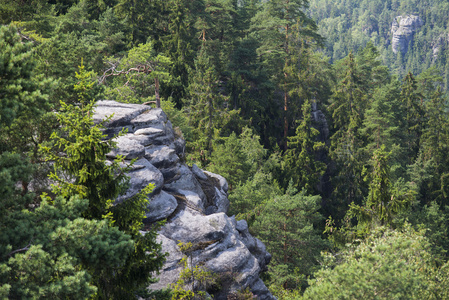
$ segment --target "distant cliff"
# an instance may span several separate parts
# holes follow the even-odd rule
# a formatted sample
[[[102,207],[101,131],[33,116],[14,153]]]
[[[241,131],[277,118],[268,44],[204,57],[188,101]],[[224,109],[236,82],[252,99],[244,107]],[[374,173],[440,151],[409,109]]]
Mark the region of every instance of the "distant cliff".
[[[160,229],[158,239],[162,243],[163,251],[169,254],[159,277],[159,282],[151,285],[149,289],[158,289],[165,288],[176,282],[183,267],[180,263],[183,255],[178,246],[179,242],[192,243],[191,259],[192,265],[200,265],[217,275],[220,287],[208,292],[217,299],[226,299],[247,288],[260,299],[275,299],[258,276],[265,270],[271,258],[263,243],[249,234],[246,221],[236,221],[234,217],[228,217],[226,213],[229,207],[229,201],[227,197],[228,186],[226,181],[222,176],[201,170],[195,165],[189,167],[183,162],[185,141],[174,133],[171,123],[161,109],[153,109],[145,105],[127,104],[110,101],[98,101],[93,119],[98,123],[107,116],[113,115],[104,132],[111,137],[123,128],[129,129],[127,134],[117,138],[117,148],[107,155],[112,159],[122,154],[128,162],[132,159],[137,159],[128,175],[130,179],[130,187],[126,194],[118,198],[116,202],[122,202],[136,194],[149,183],[153,183],[156,187],[149,196],[150,202],[145,221],[148,226],[159,220],[166,219],[166,224]]]
[[[400,16],[396,17],[392,23],[391,31],[393,35],[392,40],[392,49],[395,54],[399,51],[404,54],[408,51],[408,47],[413,38],[415,33],[423,24],[423,22],[419,16],[413,15],[409,15],[405,16]]]

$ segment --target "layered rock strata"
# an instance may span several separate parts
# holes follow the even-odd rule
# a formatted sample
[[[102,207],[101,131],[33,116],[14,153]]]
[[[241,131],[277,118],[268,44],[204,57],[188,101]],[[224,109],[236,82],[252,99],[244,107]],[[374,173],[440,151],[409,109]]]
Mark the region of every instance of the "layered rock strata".
[[[183,267],[180,262],[184,254],[180,250],[177,244],[191,242],[193,246],[190,255],[193,264],[202,266],[213,273],[217,274],[221,287],[210,292],[217,299],[225,299],[248,287],[260,299],[275,299],[258,276],[265,270],[271,258],[263,243],[249,234],[246,221],[236,221],[234,217],[228,217],[226,213],[229,207],[229,201],[227,197],[228,186],[226,181],[222,176],[201,170],[196,166],[189,167],[183,162],[185,142],[182,138],[175,135],[171,124],[164,112],[160,109],[154,109],[144,105],[126,104],[110,101],[98,101],[96,107],[94,120],[97,124],[110,115],[104,132],[110,138],[125,128],[127,133],[117,138],[117,148],[109,153],[108,158],[113,159],[119,155],[125,156],[125,163],[129,163],[132,158],[136,160],[128,174],[130,178],[130,187],[126,194],[119,197],[115,202],[120,203],[135,195],[150,182],[156,186],[149,196],[150,200],[145,221],[149,225],[163,219],[168,220],[158,233],[158,239],[162,244],[163,251],[169,254],[159,276],[159,282],[150,286],[150,290],[165,288],[176,282]]]

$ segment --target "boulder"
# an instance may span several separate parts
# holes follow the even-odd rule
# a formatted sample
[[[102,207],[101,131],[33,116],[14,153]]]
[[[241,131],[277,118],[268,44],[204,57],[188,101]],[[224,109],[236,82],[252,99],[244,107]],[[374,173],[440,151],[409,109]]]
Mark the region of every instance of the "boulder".
[[[132,120],[142,114],[150,110],[150,107],[142,105],[134,104],[129,104],[121,103],[114,101],[106,100],[96,102],[95,113],[93,119],[95,124],[97,124],[108,118],[110,119],[104,124],[107,128],[132,126]]]
[[[163,191],[152,197],[146,211],[146,219],[143,221],[146,223],[153,223],[165,219],[169,216],[174,212],[178,205],[177,201],[175,197]]]
[[[206,199],[206,197],[202,189],[200,184],[194,175],[186,165],[180,165],[179,169],[179,173],[177,179],[164,185],[164,189],[169,190],[175,193],[183,193],[179,191],[189,191],[194,194],[197,194],[203,202],[203,206]]]

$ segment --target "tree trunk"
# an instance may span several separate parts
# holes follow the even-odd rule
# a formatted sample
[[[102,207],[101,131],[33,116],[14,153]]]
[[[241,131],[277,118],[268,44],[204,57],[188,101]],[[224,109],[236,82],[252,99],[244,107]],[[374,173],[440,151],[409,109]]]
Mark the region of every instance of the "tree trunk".
[[[159,89],[159,80],[156,76],[155,81],[155,90],[156,106],[157,108],[161,108],[160,98]]]

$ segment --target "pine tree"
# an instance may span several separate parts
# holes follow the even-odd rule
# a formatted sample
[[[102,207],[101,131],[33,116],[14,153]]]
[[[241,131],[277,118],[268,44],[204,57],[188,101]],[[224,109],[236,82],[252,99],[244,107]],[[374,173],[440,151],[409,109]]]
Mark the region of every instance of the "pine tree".
[[[13,26],[0,26],[0,47],[2,50],[0,54],[0,76],[2,83],[0,86],[0,123],[4,126],[10,125],[12,121],[22,114],[21,112],[30,112],[30,115],[42,115],[43,111],[48,107],[48,101],[47,96],[42,94],[40,90],[42,86],[35,81],[33,72],[36,64],[32,57],[31,44],[21,42],[17,29]]]
[[[112,59],[108,62],[110,66],[103,74],[100,79],[100,83],[104,83],[108,77],[117,77],[115,82],[109,90],[109,93],[112,94],[121,101],[141,103],[147,97],[152,98],[151,96],[154,91],[154,101],[146,101],[145,104],[155,103],[157,108],[161,108],[160,88],[160,84],[164,82],[169,82],[172,78],[169,69],[172,63],[169,58],[155,51],[152,41],[145,44],[140,44],[129,51],[127,57],[120,60]],[[155,90],[147,87],[154,87]]]
[[[0,212],[2,216],[0,220],[0,279],[0,297],[7,299],[43,298],[52,299],[61,299],[65,298],[80,299],[93,297],[98,290],[92,283],[92,276],[87,269],[101,269],[107,266],[123,267],[127,257],[134,249],[133,242],[128,235],[109,225],[107,220],[88,220],[82,217],[90,202],[77,196],[69,198],[58,197],[51,199],[44,195],[40,198],[25,188],[32,177],[34,165],[20,153],[3,152],[0,148]],[[3,62],[4,66],[21,65],[18,76],[14,76],[16,92],[23,91],[27,97],[13,96],[14,89],[9,89],[12,79],[7,86],[9,93],[4,93],[4,103],[10,103],[9,107],[21,108],[9,117],[0,119],[0,125],[15,124],[14,117],[31,115],[45,106],[45,102],[41,102],[41,107],[32,107],[23,104],[46,99],[45,95],[36,91],[29,76],[34,72],[31,56],[18,52],[8,52],[7,49],[26,49],[15,35],[14,29],[6,27],[0,28],[0,44],[10,43],[5,49]],[[0,116],[6,111],[1,107]],[[16,183],[23,183],[19,187]]]
[[[161,38],[163,47],[166,51],[166,55],[170,58],[173,63],[171,67],[171,73],[174,79],[173,81],[163,85],[161,89],[166,98],[172,97],[178,108],[182,106],[181,102],[187,95],[187,89],[189,77],[188,70],[193,67],[194,50],[195,46],[192,42],[194,41],[193,27],[195,20],[195,8],[193,4],[185,0],[171,0],[166,3],[169,12],[168,17],[169,20],[168,29],[169,34]]]
[[[324,267],[315,274],[315,279],[310,280],[310,285],[304,293],[303,299],[389,299],[393,298],[404,299],[443,299],[447,297],[447,289],[442,285],[447,279],[447,264],[440,269],[435,267],[431,251],[432,246],[424,236],[424,231],[416,232],[408,225],[401,231],[386,230],[382,228],[376,231],[365,240],[359,241],[355,244],[338,253],[338,257],[326,256]]]
[[[361,131],[366,138],[366,146],[364,149],[365,157],[371,156],[373,152],[381,147],[381,145],[385,145],[387,151],[391,151],[391,165],[393,169],[394,178],[404,177],[408,159],[406,156],[406,135],[403,130],[405,125],[404,112],[400,100],[400,86],[398,81],[394,81],[376,89],[373,94],[370,106],[366,111]]]
[[[317,264],[318,255],[319,251],[325,248],[327,244],[320,236],[318,230],[314,228],[314,224],[323,219],[318,210],[319,208],[320,196],[307,196],[304,190],[298,193],[291,181],[284,195],[271,199],[263,209],[263,211],[256,219],[252,228],[258,238],[264,242],[268,251],[274,256],[269,266],[269,271],[274,285],[281,286],[286,289],[290,289],[299,287],[305,284],[305,278],[313,271]]]
[[[162,5],[163,1],[135,0],[118,0],[114,8],[119,16],[126,21],[129,29],[129,34],[128,39],[130,46],[135,46],[147,42],[148,38],[152,37],[154,41],[158,41],[162,34],[156,26],[159,22],[159,19],[163,12]]]
[[[310,43],[319,43],[323,40],[317,33],[317,27],[313,20],[306,16],[304,11],[308,6],[308,0],[275,0],[263,3],[262,8],[255,16],[252,20],[251,30],[255,38],[260,41],[260,45],[258,49],[258,53],[263,59],[263,65],[271,75],[275,84],[283,93],[283,146],[285,151],[287,148],[287,139],[289,127],[289,110],[290,104],[289,93],[295,82],[291,77],[289,70],[296,61],[291,57],[291,49],[297,46],[298,36]]]
[[[420,164],[429,164],[433,167],[429,171],[432,177],[424,182],[420,182],[420,190],[424,203],[428,203],[432,200],[437,200],[442,206],[447,204],[449,188],[448,190],[449,177],[448,179],[449,170],[447,169],[448,161],[447,159],[449,135],[449,121],[446,113],[447,109],[447,99],[443,96],[441,88],[438,88],[431,97],[425,104],[425,124],[424,124],[420,143],[421,149],[417,160],[415,164],[418,169]]]

